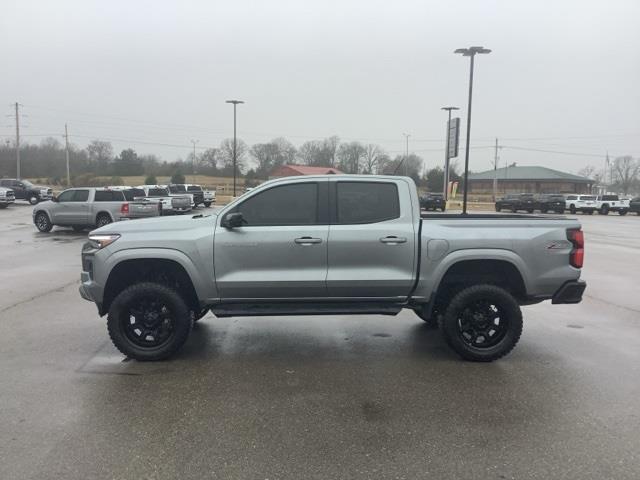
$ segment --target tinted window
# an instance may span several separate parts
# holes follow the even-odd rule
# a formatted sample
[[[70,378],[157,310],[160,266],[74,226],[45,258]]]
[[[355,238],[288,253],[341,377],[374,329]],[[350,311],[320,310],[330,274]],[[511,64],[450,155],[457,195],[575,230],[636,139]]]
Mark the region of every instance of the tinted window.
[[[88,200],[89,192],[88,190],[76,190],[73,199],[70,201],[77,202],[84,202]]]
[[[575,195],[570,195],[566,197],[568,198],[566,199],[571,200],[577,200],[577,196]]]
[[[119,191],[107,191],[97,190],[95,193],[94,201],[98,202],[117,201],[123,201],[124,199],[123,193]]]
[[[133,198],[145,197],[145,195],[144,190],[140,189],[129,189],[123,191],[126,200],[131,201],[135,199]]]
[[[166,189],[154,188],[150,188],[148,196],[151,197],[159,197],[168,196],[168,192]]]
[[[72,201],[73,198],[75,194],[75,190],[69,190],[62,192],[57,198],[58,202],[67,202]]]
[[[169,186],[169,191],[172,193],[182,193],[186,192],[186,188],[182,185],[173,185]]]
[[[394,183],[352,182],[337,182],[337,224],[358,224],[379,222],[400,217],[399,199],[397,188]]]
[[[199,186],[189,186],[187,189],[187,191],[192,192],[201,192],[202,190],[203,189]]]
[[[317,223],[318,213],[318,183],[302,183],[275,187],[260,193],[246,200],[233,210],[241,212],[248,226],[289,225],[312,225]]]
[[[591,201],[596,199],[596,197],[594,196],[582,196],[581,195],[580,200],[589,200]]]
[[[602,198],[602,200],[609,201],[615,201],[619,199],[617,195],[604,195]]]
[[[0,185],[4,186],[8,186],[8,187],[12,186],[12,181],[10,180],[0,180]]]

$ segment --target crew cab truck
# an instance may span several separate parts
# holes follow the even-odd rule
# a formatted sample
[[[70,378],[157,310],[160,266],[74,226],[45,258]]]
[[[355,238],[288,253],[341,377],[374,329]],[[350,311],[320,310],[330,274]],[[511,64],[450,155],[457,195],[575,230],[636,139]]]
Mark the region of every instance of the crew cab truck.
[[[596,197],[596,208],[599,214],[604,215],[608,215],[609,211],[616,212],[620,215],[625,215],[629,210],[629,201],[620,199],[618,195],[602,195]]]
[[[412,178],[385,176],[330,175],[281,178],[266,182],[213,214],[201,214],[107,225],[92,232],[82,250],[81,297],[96,303],[99,315],[107,315],[108,332],[116,347],[128,357],[140,360],[167,359],[185,343],[194,322],[210,310],[217,317],[279,315],[397,314],[404,309],[411,309],[431,327],[439,326],[448,344],[464,359],[489,362],[508,354],[518,342],[523,326],[520,306],[550,300],[554,303],[579,303],[586,285],[580,278],[585,242],[578,220],[563,217],[490,214],[462,215],[420,213],[419,197]]]
[[[106,188],[72,188],[64,191],[50,201],[39,203],[33,210],[32,215],[34,224],[39,231],[45,233],[50,231],[55,226],[68,226],[79,232],[88,227],[100,227],[113,222],[159,215],[158,204],[149,204],[145,202],[126,201],[123,190],[113,190]]]
[[[500,212],[503,210],[509,210],[514,213],[524,210],[530,213],[534,212],[536,205],[535,199],[533,194],[522,193],[520,194],[508,194],[495,202],[495,211]]]
[[[32,184],[29,180],[4,178],[0,180],[0,186],[3,187],[12,189],[14,193],[15,199],[24,200],[28,201],[31,205],[35,205],[40,202],[49,200],[53,197],[53,193],[52,189],[44,186],[39,186]]]

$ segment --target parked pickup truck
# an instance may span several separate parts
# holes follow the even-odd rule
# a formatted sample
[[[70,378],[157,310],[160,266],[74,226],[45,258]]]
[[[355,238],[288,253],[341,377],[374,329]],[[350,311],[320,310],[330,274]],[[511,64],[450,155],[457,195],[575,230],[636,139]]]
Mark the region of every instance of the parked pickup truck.
[[[3,209],[7,207],[11,204],[15,202],[15,196],[13,190],[5,187],[0,187],[0,209]]]
[[[191,212],[191,199],[186,196],[171,195],[166,185],[144,185],[135,188],[143,189],[147,198],[160,201],[162,204],[162,214],[180,213]]]
[[[26,200],[32,205],[35,205],[42,201],[50,200],[53,196],[52,189],[44,186],[39,186],[32,184],[29,180],[5,178],[0,179],[0,187],[11,188],[14,192],[15,199]]]
[[[97,304],[99,316],[107,314],[108,332],[116,347],[128,357],[140,360],[157,360],[171,356],[185,343],[194,322],[209,310],[218,317],[276,315],[398,314],[402,309],[411,309],[430,326],[439,325],[448,344],[464,359],[489,362],[508,354],[519,340],[523,325],[520,306],[550,300],[555,303],[579,303],[586,285],[580,278],[585,244],[579,221],[562,217],[488,214],[465,215],[427,214],[421,217],[417,189],[410,177],[334,175],[279,178],[265,183],[221,209],[218,214],[195,215],[112,224],[91,232],[82,252],[81,296]]]
[[[566,202],[565,197],[561,194],[540,194],[536,196],[536,209],[542,213],[546,213],[550,211],[560,214],[564,213],[566,208]]]
[[[624,200],[619,198],[618,195],[601,195],[596,198],[596,208],[599,214],[606,215],[611,211],[616,212],[621,215],[625,215],[629,210],[629,200]]]
[[[110,223],[129,219],[155,216],[159,216],[159,209],[157,204],[144,202],[126,201],[123,191],[104,188],[72,188],[64,191],[50,201],[39,203],[33,210],[32,214],[34,223],[37,229],[42,232],[49,232],[55,226],[69,226],[78,232],[88,227],[101,227]]]
[[[533,213],[536,206],[536,202],[533,194],[521,193],[523,194],[508,194],[495,202],[495,211],[500,212],[503,210],[509,210],[514,213],[524,210],[529,213]]]
[[[187,192],[186,186],[183,184],[170,184],[165,186],[169,191],[170,195],[175,196],[188,196],[190,200],[190,204],[192,208],[196,208],[198,204],[196,200],[200,200],[196,197],[196,193]],[[200,192],[200,198],[202,195]]]

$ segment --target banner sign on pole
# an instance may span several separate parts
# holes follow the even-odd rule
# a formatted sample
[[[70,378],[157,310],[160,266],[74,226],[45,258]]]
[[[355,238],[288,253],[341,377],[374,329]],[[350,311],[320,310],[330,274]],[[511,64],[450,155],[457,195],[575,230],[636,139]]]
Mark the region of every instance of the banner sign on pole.
[[[458,156],[459,138],[460,122],[460,118],[454,118],[449,122],[448,129],[448,146],[449,144],[448,158],[455,158]]]

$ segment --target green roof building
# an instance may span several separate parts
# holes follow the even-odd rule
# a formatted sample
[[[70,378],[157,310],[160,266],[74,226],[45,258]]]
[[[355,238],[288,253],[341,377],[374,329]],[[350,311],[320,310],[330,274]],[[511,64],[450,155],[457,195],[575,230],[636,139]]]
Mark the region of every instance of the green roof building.
[[[482,172],[469,174],[469,192],[476,194],[492,194],[494,177],[497,177],[497,193],[590,193],[595,181],[588,178],[544,167],[534,166],[510,166],[494,170],[490,170]]]

